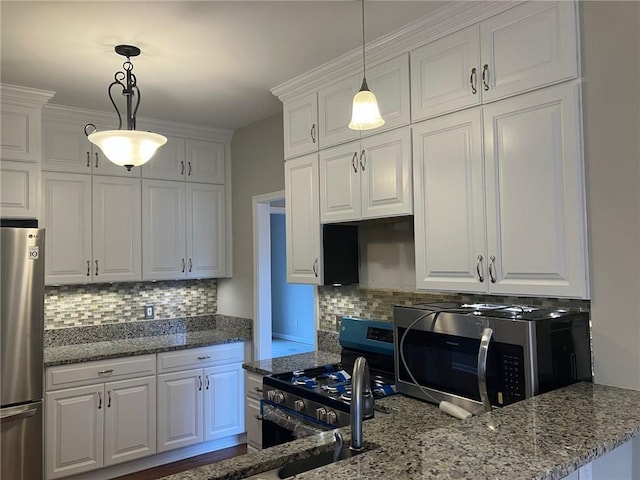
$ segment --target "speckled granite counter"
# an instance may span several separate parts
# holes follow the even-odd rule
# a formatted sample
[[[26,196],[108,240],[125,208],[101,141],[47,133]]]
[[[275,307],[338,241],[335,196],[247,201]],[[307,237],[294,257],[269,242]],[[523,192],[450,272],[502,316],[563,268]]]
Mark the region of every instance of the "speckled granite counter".
[[[310,352],[258,361],[243,364],[243,367],[248,371],[262,375],[267,375],[275,373],[280,373],[297,370],[301,370],[340,362],[340,355],[333,353],[321,351]]]
[[[524,401],[466,421],[460,421],[447,416],[432,405],[398,395],[381,400],[380,404],[388,410],[389,414],[375,413],[377,417],[364,423],[364,439],[373,449],[353,458],[293,477],[302,480],[402,479],[406,480],[495,478],[553,480],[562,478],[581,466],[610,451],[640,434],[640,392],[584,383],[580,383]],[[311,437],[167,477],[166,480],[220,480],[243,478],[332,448],[333,438],[330,431]],[[349,436],[348,429],[342,429],[346,440]]]

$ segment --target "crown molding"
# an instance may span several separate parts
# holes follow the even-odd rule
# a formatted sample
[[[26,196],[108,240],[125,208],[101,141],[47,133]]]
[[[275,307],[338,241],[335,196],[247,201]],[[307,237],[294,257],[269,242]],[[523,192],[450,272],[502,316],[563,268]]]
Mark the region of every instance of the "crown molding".
[[[524,2],[520,1],[509,2],[484,0],[475,2],[455,1],[422,18],[416,20],[386,35],[366,44],[367,66],[374,66],[452,33],[487,19]],[[362,50],[358,48],[339,57],[272,88],[271,93],[278,97],[283,103],[302,95],[307,94],[328,84],[340,81],[357,74],[362,74],[362,65],[360,61]]]
[[[55,92],[51,91],[36,89],[14,85],[6,84],[0,84],[0,98],[3,103],[42,108],[54,96]]]

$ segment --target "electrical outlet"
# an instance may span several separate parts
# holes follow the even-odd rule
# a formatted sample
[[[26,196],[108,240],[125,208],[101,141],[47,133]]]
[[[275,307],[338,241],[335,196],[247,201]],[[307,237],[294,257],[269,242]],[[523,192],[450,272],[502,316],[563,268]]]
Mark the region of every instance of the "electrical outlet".
[[[154,319],[154,306],[152,305],[148,305],[144,307],[144,318],[147,319]]]

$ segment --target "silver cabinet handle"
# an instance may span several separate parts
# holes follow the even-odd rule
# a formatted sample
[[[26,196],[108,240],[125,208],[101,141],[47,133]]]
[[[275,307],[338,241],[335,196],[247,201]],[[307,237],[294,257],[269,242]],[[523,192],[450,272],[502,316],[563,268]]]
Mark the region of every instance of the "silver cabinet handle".
[[[22,407],[14,407],[6,410],[10,412],[3,414],[0,418],[0,422],[5,423],[22,419],[34,416],[38,410],[36,408]]]
[[[97,260],[95,260],[95,276],[98,276],[99,274],[99,261]]]
[[[478,255],[477,258],[476,270],[480,283],[482,283],[484,282],[484,278],[480,271],[480,267],[483,259],[483,256],[482,255]]]
[[[181,176],[184,175],[185,171],[185,165],[184,161],[180,161],[181,167]]]
[[[114,372],[114,369],[105,369],[107,370],[102,370],[98,371],[99,376],[100,375],[109,374]]]
[[[494,255],[491,255],[490,258],[489,266],[488,266],[490,278],[491,283],[496,283],[496,277],[494,271],[494,266],[496,258]]]
[[[107,399],[107,408],[110,408],[111,406],[111,392],[109,389],[107,392],[108,401]]]
[[[183,257],[181,261],[182,268],[181,270],[183,274],[185,271],[185,260]]]
[[[206,390],[209,390],[210,383],[209,376],[210,375],[205,375],[206,383]]]
[[[473,94],[477,94],[477,70],[474,66],[471,71],[470,80],[471,90]]]
[[[355,174],[356,172],[357,174],[357,164],[358,166],[357,157],[357,152],[354,152],[351,163]]]
[[[318,272],[317,268],[318,264],[318,260],[317,257],[314,261],[312,269],[313,269],[313,272],[316,278],[318,277]]]
[[[255,415],[255,419],[259,421],[262,421],[263,419],[264,418],[260,415]]]
[[[478,353],[478,363],[477,370],[479,391],[484,410],[487,412],[491,411],[491,405],[488,393],[486,381],[486,374],[488,351],[489,345],[494,331],[490,327],[486,327],[483,332]]]
[[[204,360],[209,359],[212,357],[209,355],[205,356],[198,356],[197,359],[200,360]]]
[[[262,391],[264,390],[259,387],[255,386],[254,389],[256,392],[260,393],[264,392]]]
[[[99,156],[98,152],[95,152],[95,168],[98,168],[99,166]]]
[[[188,163],[188,171],[187,175],[190,176],[191,176],[192,170],[192,165],[190,160]]]
[[[97,392],[99,400],[98,409],[102,409],[102,392]]]
[[[485,92],[489,90],[489,67],[486,63],[483,67],[482,76],[482,81]]]
[[[199,386],[199,391],[202,391],[203,384],[202,380],[202,376],[200,375],[198,376]]]
[[[190,257],[188,261],[188,272],[192,272],[192,258]]]
[[[87,271],[86,276],[90,276],[90,262],[91,264],[90,260],[87,260]]]
[[[314,123],[311,128],[310,133],[312,141],[312,143],[316,144],[316,136],[315,134],[316,124]]]
[[[366,161],[366,156],[364,148],[361,152],[360,157],[360,162],[359,160],[360,166],[362,171],[365,171]]]
[[[90,153],[89,151],[85,152],[87,153],[87,163],[86,165],[89,169],[91,166]]]

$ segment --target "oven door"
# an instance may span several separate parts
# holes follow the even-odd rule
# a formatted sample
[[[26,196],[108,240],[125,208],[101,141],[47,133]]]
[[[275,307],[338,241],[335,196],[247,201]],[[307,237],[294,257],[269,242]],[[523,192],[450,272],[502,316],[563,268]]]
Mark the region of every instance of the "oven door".
[[[397,327],[397,339],[404,338],[404,342],[399,346],[397,370],[397,387],[399,391],[437,404],[444,400],[452,402],[473,413],[480,413],[483,409],[483,388],[485,384],[488,401],[495,406],[501,406],[516,402],[525,398],[525,371],[524,352],[521,346],[474,338],[414,329],[405,335],[406,328]],[[484,368],[478,367],[484,361]]]
[[[306,415],[296,412],[267,400],[261,400],[262,420],[262,449],[267,448],[289,442],[297,439],[306,437],[336,428],[318,421]]]

